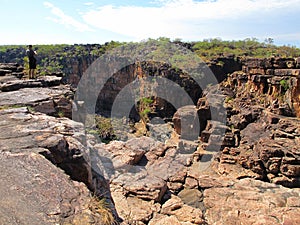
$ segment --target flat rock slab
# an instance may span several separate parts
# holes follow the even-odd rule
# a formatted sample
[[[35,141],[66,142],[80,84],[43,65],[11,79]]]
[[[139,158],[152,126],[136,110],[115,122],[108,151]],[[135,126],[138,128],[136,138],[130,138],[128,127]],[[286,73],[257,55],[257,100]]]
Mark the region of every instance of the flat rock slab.
[[[244,179],[236,182],[232,186],[226,187],[216,187],[210,188],[204,191],[204,203],[206,210],[205,216],[207,220],[208,224],[225,224],[229,225],[242,224],[266,224],[270,225],[281,224],[300,224],[300,194],[299,189],[289,189],[279,185],[271,184],[256,180],[248,179]]]
[[[62,78],[61,77],[51,76],[43,76],[43,77],[37,79],[23,80],[14,78],[16,79],[9,81],[8,81],[2,84],[0,84],[0,90],[3,91],[7,92],[17,90],[24,88],[44,87],[59,86]]]
[[[36,102],[46,101],[56,96],[59,96],[70,91],[63,87],[56,87],[54,88],[26,88],[14,91],[6,92],[2,92],[0,95],[0,106],[4,106],[5,105],[9,106],[16,105],[29,105]]]

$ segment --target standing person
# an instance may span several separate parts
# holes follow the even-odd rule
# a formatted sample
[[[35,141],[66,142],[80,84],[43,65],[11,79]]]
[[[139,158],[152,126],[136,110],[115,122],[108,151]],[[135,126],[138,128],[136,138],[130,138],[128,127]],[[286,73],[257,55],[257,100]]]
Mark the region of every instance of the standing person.
[[[32,49],[32,45],[28,45],[28,49],[26,51],[27,57],[28,55],[29,63],[29,79],[34,79],[35,77],[36,61],[37,61],[35,57],[36,54],[37,56],[37,52]]]

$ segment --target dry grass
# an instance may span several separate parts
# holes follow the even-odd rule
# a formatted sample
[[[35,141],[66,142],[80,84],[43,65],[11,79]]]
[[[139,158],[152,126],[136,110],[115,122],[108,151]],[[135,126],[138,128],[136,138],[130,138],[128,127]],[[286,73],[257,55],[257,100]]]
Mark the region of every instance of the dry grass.
[[[99,197],[95,196],[94,195],[91,199],[89,206],[89,209],[95,214],[99,215],[101,225],[116,225],[118,224],[113,214],[112,210],[109,205],[109,204],[105,198],[100,199]]]

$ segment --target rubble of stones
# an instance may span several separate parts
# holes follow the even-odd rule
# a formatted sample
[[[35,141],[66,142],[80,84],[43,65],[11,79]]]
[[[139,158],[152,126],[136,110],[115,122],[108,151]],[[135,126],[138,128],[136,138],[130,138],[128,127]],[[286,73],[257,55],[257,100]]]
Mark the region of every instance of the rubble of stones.
[[[40,224],[70,223],[75,224],[99,224],[102,215],[90,206],[91,192],[106,198],[119,224],[138,225],[148,224],[152,225],[235,224],[300,224],[300,153],[299,88],[299,63],[293,59],[248,59],[243,61],[241,70],[232,73],[216,87],[210,87],[198,101],[197,106],[188,106],[175,113],[173,119],[174,129],[169,140],[163,143],[148,137],[133,138],[127,141],[113,141],[108,144],[101,143],[96,135],[86,134],[81,124],[64,117],[58,118],[59,114],[70,116],[72,107],[72,92],[69,86],[59,84],[61,77],[51,76],[39,77],[35,80],[29,80],[24,77],[12,73],[22,71],[17,64],[0,64],[4,71],[0,77],[1,129],[1,141],[0,156],[3,163],[1,177],[9,181],[7,187],[0,188],[1,201],[5,208],[0,211],[0,223],[9,223]],[[193,140],[187,135],[194,127],[181,127],[181,120],[200,117],[200,133],[197,140]],[[24,198],[32,205],[31,210],[25,207]],[[217,117],[212,117],[212,111],[222,113]],[[217,120],[224,117],[224,121]],[[19,207],[16,213],[15,207]]]

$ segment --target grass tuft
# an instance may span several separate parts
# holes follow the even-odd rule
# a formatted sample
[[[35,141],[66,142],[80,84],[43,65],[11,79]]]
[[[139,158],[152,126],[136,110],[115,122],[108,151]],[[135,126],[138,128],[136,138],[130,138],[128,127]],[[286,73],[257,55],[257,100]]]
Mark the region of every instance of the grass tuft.
[[[95,196],[94,195],[91,199],[89,206],[89,209],[94,213],[100,215],[101,221],[101,225],[116,225],[118,224],[113,214],[112,210],[109,205],[109,204],[105,198],[100,199],[99,197]]]

